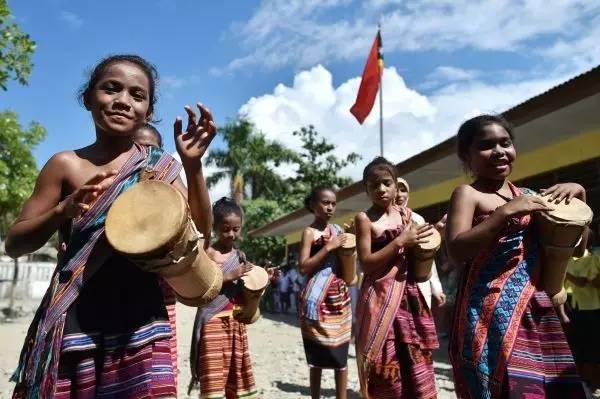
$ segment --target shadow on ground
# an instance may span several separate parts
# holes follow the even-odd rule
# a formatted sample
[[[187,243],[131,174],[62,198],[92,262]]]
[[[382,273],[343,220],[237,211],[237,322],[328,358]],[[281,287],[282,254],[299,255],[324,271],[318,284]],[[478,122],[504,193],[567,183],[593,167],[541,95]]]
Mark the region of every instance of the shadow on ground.
[[[310,391],[309,387],[282,381],[277,380],[275,383],[277,388],[282,391],[292,393],[299,393],[306,396],[310,396]],[[321,396],[331,397],[335,397],[336,393],[334,389],[321,389]],[[360,395],[357,391],[348,390],[348,399],[360,399]]]
[[[299,328],[300,324],[299,323],[299,319],[297,314],[295,311],[287,313],[270,313],[261,310],[262,317],[274,321],[282,322]]]

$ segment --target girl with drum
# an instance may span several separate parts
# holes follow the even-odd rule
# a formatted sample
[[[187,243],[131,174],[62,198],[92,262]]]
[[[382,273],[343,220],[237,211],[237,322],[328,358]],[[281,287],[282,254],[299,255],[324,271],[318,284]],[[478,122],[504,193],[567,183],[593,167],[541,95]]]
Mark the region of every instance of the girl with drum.
[[[16,398],[171,397],[176,397],[176,364],[172,355],[176,349],[175,334],[171,327],[165,304],[166,293],[162,290],[157,274],[145,273],[109,246],[104,235],[107,210],[118,195],[139,181],[143,172],[151,172],[157,179],[173,185],[186,196],[195,222],[202,233],[210,234],[211,222],[210,205],[201,160],[216,132],[210,111],[199,103],[200,117],[189,106],[185,107],[188,117],[187,129],[183,131],[181,118],[177,118],[174,125],[176,146],[186,172],[188,190],[178,176],[182,165],[160,149],[134,143],[135,132],[152,119],[156,97],[156,70],[150,63],[136,55],[116,55],[104,59],[95,67],[80,93],[81,101],[93,118],[96,137],[92,145],[76,150],[56,153],[40,171],[35,188],[7,237],[6,252],[14,258],[38,249],[59,229],[67,245],[29,330],[13,380],[17,382],[14,393]]]
[[[437,395],[433,365],[432,351],[439,346],[432,314],[418,288],[413,264],[409,263],[408,251],[425,242],[433,234],[431,225],[427,224],[417,227],[411,220],[412,211],[406,207],[399,207],[394,203],[398,191],[396,167],[383,157],[377,157],[366,166],[363,173],[363,181],[372,204],[369,209],[356,215],[355,220],[358,256],[364,275],[357,306],[356,339],[356,351],[362,395],[366,398],[433,398]]]
[[[574,197],[585,198],[585,191],[580,185],[572,183],[558,184],[542,192],[548,199],[530,195],[530,190],[518,188],[508,180],[516,157],[512,128],[501,116],[481,115],[464,122],[457,133],[458,156],[474,177],[473,183],[457,186],[451,197],[446,233],[449,252],[456,264],[464,264],[457,298],[455,319],[450,345],[450,357],[454,370],[456,391],[459,398],[497,398],[514,397],[543,398],[547,397],[584,398],[585,394],[559,319],[548,295],[538,288],[540,271],[540,246],[532,226],[532,213],[547,210],[551,201],[569,200]]]
[[[309,367],[311,398],[320,398],[320,390],[322,369],[334,369],[336,388],[336,398],[343,399],[347,398],[347,364],[348,350],[351,336],[352,318],[350,299],[347,284],[338,275],[339,261],[335,251],[343,245],[346,238],[340,226],[328,223],[335,213],[336,203],[336,195],[331,187],[314,187],[305,200],[305,206],[314,216],[314,222],[303,231],[299,257],[299,268],[302,275],[309,277],[300,297],[300,319],[304,348]]]
[[[232,199],[224,197],[213,204],[213,217],[216,240],[207,250],[207,255],[219,265],[223,272],[223,287],[220,295],[203,307],[198,308],[193,330],[190,357],[192,379],[188,390],[188,394],[196,383],[200,382],[200,398],[250,398],[258,396],[253,375],[245,324],[233,318],[235,300],[239,293],[237,285],[238,280],[250,272],[253,266],[245,260],[245,254],[234,247],[241,233],[243,225],[243,212],[239,205]]]

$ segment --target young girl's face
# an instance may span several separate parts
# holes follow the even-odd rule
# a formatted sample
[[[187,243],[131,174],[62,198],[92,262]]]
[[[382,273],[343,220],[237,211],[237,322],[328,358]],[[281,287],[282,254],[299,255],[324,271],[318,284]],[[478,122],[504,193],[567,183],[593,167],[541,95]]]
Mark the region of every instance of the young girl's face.
[[[234,213],[229,213],[231,214],[226,215],[220,220],[215,224],[215,231],[218,241],[227,246],[233,246],[233,244],[239,237],[241,233],[242,225],[242,220],[240,216]]]
[[[134,136],[134,140],[141,145],[152,146],[160,148],[160,143],[158,138],[155,133],[150,130],[151,129],[144,128],[137,130]]]
[[[316,218],[327,221],[331,219],[335,213],[337,203],[336,202],[336,194],[329,190],[322,190],[318,195],[316,201],[312,204],[311,208]]]
[[[396,198],[398,189],[397,183],[393,176],[388,172],[384,170],[378,170],[370,173],[367,182],[367,194],[372,202],[374,204],[384,208],[388,207]]]
[[[150,83],[148,77],[140,67],[130,62],[113,62],[106,67],[97,83],[87,97],[85,103],[87,109],[91,112],[96,126],[103,131],[112,135],[130,135],[147,121],[150,101],[149,94]]]
[[[469,149],[468,164],[469,168],[476,177],[481,177],[496,180],[504,180],[509,176],[512,170],[512,164],[516,158],[516,151],[509,133],[501,126],[497,124],[492,124],[484,127],[482,134],[475,138]]]
[[[398,188],[396,200],[396,204],[402,207],[406,206],[408,201],[408,191],[405,185],[403,184],[398,184]]]

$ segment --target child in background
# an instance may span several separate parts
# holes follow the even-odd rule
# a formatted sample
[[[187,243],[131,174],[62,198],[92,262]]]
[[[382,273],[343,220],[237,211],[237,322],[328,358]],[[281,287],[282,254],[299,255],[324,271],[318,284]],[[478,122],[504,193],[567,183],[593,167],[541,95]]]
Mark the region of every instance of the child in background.
[[[50,284],[28,332],[17,369],[13,377],[16,382],[15,398],[176,397],[176,365],[173,361],[175,338],[167,312],[165,298],[156,274],[143,272],[129,260],[115,253],[104,237],[104,222],[107,211],[117,196],[139,181],[142,171],[152,169],[161,179],[177,188],[187,197],[194,221],[201,232],[209,236],[211,223],[210,204],[203,174],[201,159],[216,131],[210,112],[199,103],[200,118],[187,105],[188,127],[183,133],[181,118],[176,118],[175,126],[176,146],[187,175],[187,190],[179,176],[181,165],[168,154],[159,149],[136,144],[133,138],[136,131],[151,120],[154,111],[157,73],[154,67],[141,57],[133,55],[116,55],[104,59],[96,65],[80,93],[81,102],[93,117],[96,141],[87,147],[55,154],[40,172],[34,191],[8,234],[5,251],[14,258],[38,249],[58,230],[66,245]]]
[[[150,123],[146,123],[143,127],[137,130],[134,136],[134,141],[141,145],[152,146],[163,149],[163,143],[162,136],[158,130]]]
[[[407,250],[425,241],[431,233],[432,226],[427,224],[417,227],[411,220],[411,210],[406,207],[398,207],[395,203],[398,190],[395,166],[382,157],[377,157],[364,168],[363,177],[367,193],[373,205],[365,212],[359,213],[355,218],[358,256],[364,275],[357,306],[356,341],[357,358],[362,395],[366,398],[435,398],[437,394],[433,364],[432,351],[439,347],[432,314],[414,279],[413,268],[407,256]]]
[[[214,228],[216,240],[207,250],[207,255],[221,267],[223,272],[223,286],[221,294],[208,304],[198,309],[193,329],[190,359],[192,378],[189,388],[188,394],[196,383],[200,382],[200,398],[253,398],[258,396],[253,375],[246,330],[246,325],[233,318],[235,298],[239,292],[237,284],[238,280],[249,272],[254,266],[247,262],[244,253],[235,248],[235,242],[240,236],[243,225],[243,211],[233,199],[223,197],[213,205]]]
[[[336,203],[336,195],[330,187],[315,187],[305,199],[305,206],[314,216],[314,222],[303,231],[300,247],[299,269],[302,274],[309,277],[301,294],[300,309],[301,328],[305,352],[310,372],[310,382],[311,398],[316,399],[320,398],[320,392],[322,369],[334,369],[337,399],[345,399],[347,395],[347,361],[351,332],[352,315],[348,288],[344,281],[336,275],[339,263],[335,250],[343,244],[346,238],[340,226],[328,223],[335,213]]]
[[[475,178],[473,184],[457,186],[451,197],[447,228],[447,242],[450,255],[457,265],[464,265],[457,298],[455,320],[449,350],[454,372],[456,391],[459,398],[584,398],[585,394],[559,319],[548,295],[537,288],[540,272],[540,246],[532,225],[532,213],[549,209],[553,203],[577,197],[585,201],[585,191],[580,185],[572,183],[559,184],[541,192],[545,197],[534,196],[531,190],[516,187],[508,180],[516,154],[511,126],[500,116],[482,115],[464,122],[458,132],[458,156]]]

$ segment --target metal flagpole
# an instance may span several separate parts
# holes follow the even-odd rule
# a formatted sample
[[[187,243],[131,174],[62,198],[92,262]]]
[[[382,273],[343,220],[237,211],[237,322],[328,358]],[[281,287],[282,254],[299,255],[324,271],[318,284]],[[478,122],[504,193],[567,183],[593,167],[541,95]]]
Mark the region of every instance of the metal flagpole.
[[[383,133],[383,103],[382,99],[383,95],[383,68],[380,72],[379,93],[379,97],[380,119],[380,154],[383,158],[384,154]],[[381,39],[381,23],[379,23],[378,30],[379,38]],[[378,48],[378,56],[381,57],[382,46]],[[381,60],[378,60],[378,66],[382,67]],[[381,46],[381,40],[380,43]]]

